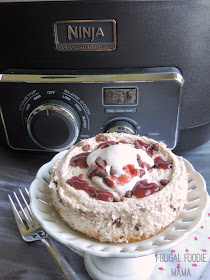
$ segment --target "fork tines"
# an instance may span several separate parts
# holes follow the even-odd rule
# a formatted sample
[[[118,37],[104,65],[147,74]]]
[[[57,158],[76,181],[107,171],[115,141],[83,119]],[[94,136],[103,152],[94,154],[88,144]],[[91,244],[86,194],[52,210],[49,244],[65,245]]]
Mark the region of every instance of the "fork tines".
[[[18,205],[20,209],[20,213],[18,210],[13,200],[10,195],[8,195],[12,208],[17,224],[19,221],[25,228],[26,226],[26,225],[34,227],[35,224],[37,224],[37,222],[32,212],[22,191],[19,188],[19,191],[25,206],[22,206],[22,205],[16,193],[14,191],[13,193]],[[25,191],[28,197],[29,197],[29,193],[26,187],[25,190]]]

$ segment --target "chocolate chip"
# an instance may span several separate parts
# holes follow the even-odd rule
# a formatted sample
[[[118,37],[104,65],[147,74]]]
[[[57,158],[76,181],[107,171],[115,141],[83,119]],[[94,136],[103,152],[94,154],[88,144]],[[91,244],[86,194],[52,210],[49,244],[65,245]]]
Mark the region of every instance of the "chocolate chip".
[[[118,229],[121,225],[121,222],[119,221],[116,222],[116,226]]]
[[[136,149],[140,149],[141,147],[140,143],[137,141],[136,142],[135,140],[134,145]]]
[[[114,176],[117,172],[111,167],[110,171],[110,175]]]
[[[141,160],[137,160],[138,163],[141,168],[142,162]]]
[[[113,187],[114,185],[113,181],[108,178],[103,178],[103,182],[109,187]]]
[[[108,147],[112,144],[107,143],[104,145],[104,148]]]
[[[156,151],[159,151],[159,143],[156,143],[152,145],[152,149]]]
[[[144,176],[145,174],[145,170],[144,169],[140,169],[140,175],[139,176],[140,178]]]
[[[176,211],[176,208],[172,205],[170,205],[170,209],[171,208],[174,210],[172,211]]]
[[[120,227],[122,223],[120,218],[118,218],[114,220],[113,225],[115,224],[118,229]]]
[[[140,167],[141,167],[142,162],[141,158],[139,154],[137,154],[137,161]]]
[[[88,144],[86,145],[84,145],[82,149],[84,151],[86,151],[90,150],[90,145]]]
[[[96,192],[88,192],[89,196],[92,197],[96,197]]]
[[[133,193],[131,192],[133,191],[126,191],[125,196],[125,197],[130,198],[131,198]]]
[[[98,157],[95,161],[95,163],[99,166],[103,168],[106,166],[106,161],[102,160],[101,157]]]
[[[114,202],[118,202],[122,201],[122,197],[116,196],[114,198]]]
[[[87,177],[91,179],[92,177],[92,173],[99,167],[97,165],[93,165],[89,168],[87,176],[89,176]]]
[[[139,231],[139,230],[141,226],[141,225],[137,223],[135,226],[135,230]]]
[[[96,175],[102,178],[106,177],[108,175],[106,171],[104,169],[100,169],[100,170],[96,172]]]
[[[161,179],[163,180],[160,180],[161,185],[166,186],[169,182],[169,180],[165,179]]]
[[[153,146],[151,145],[150,147],[148,144],[147,152],[149,156],[152,156],[153,154]]]
[[[107,141],[107,137],[103,135],[97,135],[95,139],[97,142],[103,141]]]

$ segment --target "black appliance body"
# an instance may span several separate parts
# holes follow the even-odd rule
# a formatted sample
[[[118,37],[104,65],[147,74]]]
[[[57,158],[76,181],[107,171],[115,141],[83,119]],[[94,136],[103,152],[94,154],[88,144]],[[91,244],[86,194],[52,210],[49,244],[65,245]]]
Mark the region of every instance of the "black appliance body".
[[[59,151],[67,148],[81,140],[101,132],[122,132],[144,135],[166,143],[172,149],[176,146],[179,130],[183,132],[201,128],[199,135],[194,134],[194,138],[205,139],[209,137],[210,104],[208,83],[209,75],[209,64],[208,47],[209,37],[208,28],[210,4],[208,0],[193,1],[189,0],[171,1],[102,1],[54,1],[0,2],[0,34],[1,38],[0,51],[0,109],[2,123],[8,144],[15,149],[53,151]]]

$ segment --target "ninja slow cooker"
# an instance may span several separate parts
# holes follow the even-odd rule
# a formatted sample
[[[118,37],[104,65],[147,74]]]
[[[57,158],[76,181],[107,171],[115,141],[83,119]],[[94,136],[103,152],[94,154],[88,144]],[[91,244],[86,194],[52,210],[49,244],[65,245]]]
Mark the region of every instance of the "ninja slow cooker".
[[[189,0],[159,1],[107,1],[102,1],[0,1],[0,108],[2,127],[1,139],[5,135],[7,144],[14,149],[50,151],[59,151],[67,148],[81,140],[95,135],[101,132],[123,132],[144,135],[166,143],[172,149],[176,147],[180,133],[179,144],[188,148],[193,141],[198,144],[209,139],[210,102],[209,93],[209,32],[210,4],[208,0],[193,1]]]

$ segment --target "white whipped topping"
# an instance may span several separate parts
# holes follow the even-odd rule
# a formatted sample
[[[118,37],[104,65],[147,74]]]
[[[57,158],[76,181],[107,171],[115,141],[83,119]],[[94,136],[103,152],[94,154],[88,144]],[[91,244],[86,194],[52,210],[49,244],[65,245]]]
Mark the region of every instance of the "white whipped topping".
[[[144,150],[140,149],[136,149],[133,145],[129,144],[124,144],[118,143],[120,144],[111,145],[105,148],[101,149],[100,148],[90,153],[87,158],[87,163],[89,167],[95,164],[96,159],[101,156],[101,159],[106,161],[106,171],[110,176],[110,172],[111,166],[116,172],[115,177],[118,177],[122,175],[126,174],[123,169],[123,167],[129,164],[134,166],[135,169],[140,169],[137,159],[137,154],[139,154],[141,160],[152,166],[154,165],[154,161]],[[137,176],[133,177],[129,182],[122,185],[115,185],[113,189],[123,195],[129,190],[132,190],[134,186],[138,181],[143,180],[148,178],[149,172],[144,167],[145,175],[141,177]],[[98,186],[104,189],[110,190],[110,187],[103,183],[103,179],[95,175],[92,179]]]

